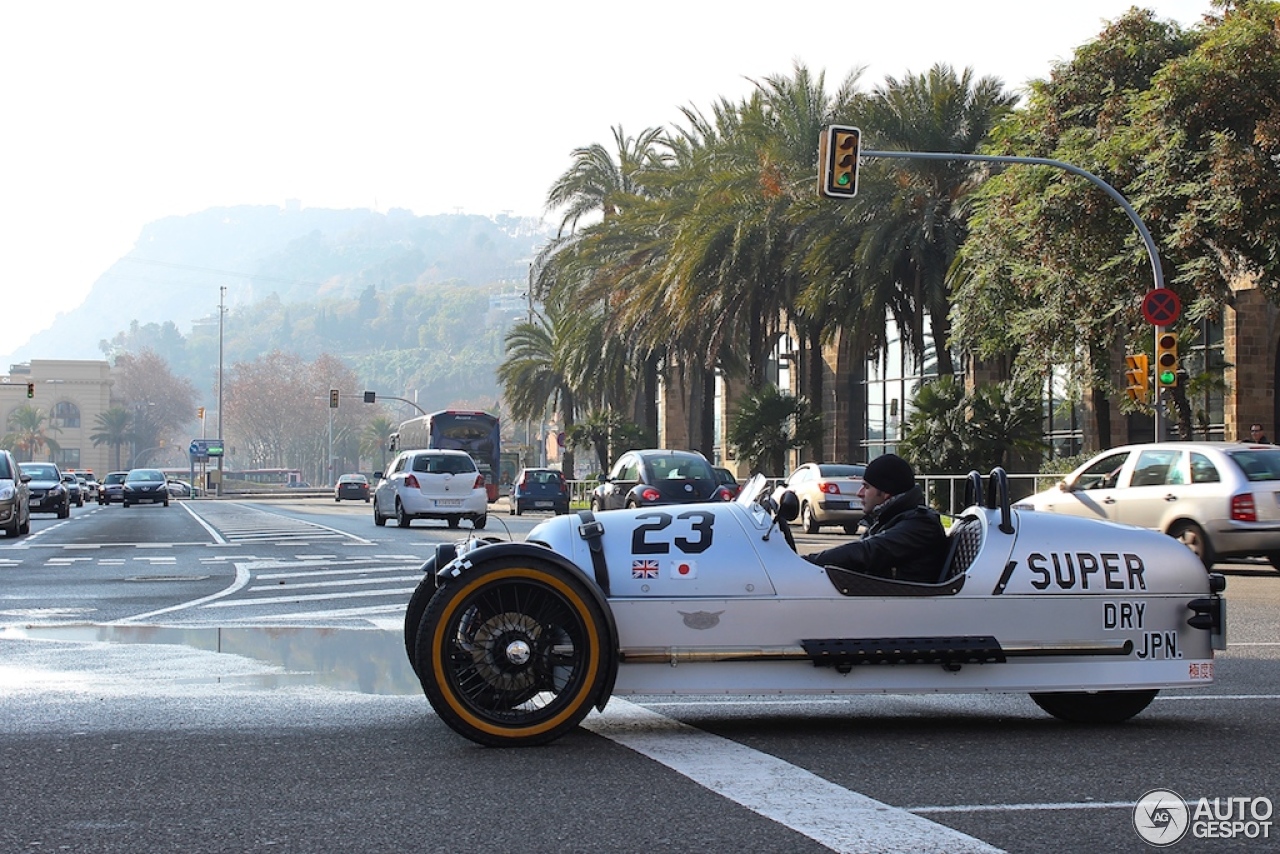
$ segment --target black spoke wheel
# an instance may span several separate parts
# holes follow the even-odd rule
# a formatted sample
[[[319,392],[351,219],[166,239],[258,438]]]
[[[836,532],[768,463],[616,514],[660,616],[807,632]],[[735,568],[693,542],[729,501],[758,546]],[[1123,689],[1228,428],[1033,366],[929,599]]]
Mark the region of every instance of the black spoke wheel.
[[[1120,723],[1133,717],[1145,709],[1154,699],[1159,691],[1151,689],[1120,691],[1033,693],[1029,696],[1042,709],[1051,715],[1065,721],[1087,724],[1105,724]]]
[[[569,570],[535,559],[514,556],[496,559],[476,567],[436,592],[427,607],[418,630],[416,662],[425,694],[440,718],[458,733],[478,743],[493,746],[521,746],[547,743],[572,730],[598,701],[616,666],[608,621],[582,580]]]

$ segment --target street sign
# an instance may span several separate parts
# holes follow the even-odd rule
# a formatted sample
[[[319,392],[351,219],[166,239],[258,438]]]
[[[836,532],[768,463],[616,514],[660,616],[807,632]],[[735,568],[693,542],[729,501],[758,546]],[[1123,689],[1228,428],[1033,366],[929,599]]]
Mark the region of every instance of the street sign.
[[[191,456],[197,458],[219,457],[223,456],[223,442],[219,439],[198,438],[191,441],[188,451]]]
[[[1181,307],[1180,300],[1176,293],[1167,288],[1157,288],[1148,292],[1145,296],[1142,303],[1142,311],[1145,319],[1150,323],[1156,326],[1168,326],[1177,321],[1180,315]]]

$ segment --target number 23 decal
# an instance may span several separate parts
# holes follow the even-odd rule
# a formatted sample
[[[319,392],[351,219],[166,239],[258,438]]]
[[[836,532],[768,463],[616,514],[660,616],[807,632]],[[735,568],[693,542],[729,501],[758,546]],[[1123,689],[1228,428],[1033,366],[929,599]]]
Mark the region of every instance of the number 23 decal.
[[[632,533],[632,554],[668,554],[673,543],[679,551],[689,554],[698,554],[707,550],[712,544],[715,515],[709,511],[691,510],[674,516],[664,512],[645,513],[635,517],[642,522]],[[671,526],[674,520],[689,520],[689,537],[661,533]]]

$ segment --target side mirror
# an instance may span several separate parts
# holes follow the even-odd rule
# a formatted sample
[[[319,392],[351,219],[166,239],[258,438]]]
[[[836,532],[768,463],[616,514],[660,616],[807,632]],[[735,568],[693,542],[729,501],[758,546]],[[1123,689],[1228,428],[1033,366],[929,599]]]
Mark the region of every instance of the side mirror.
[[[787,489],[782,492],[778,499],[778,506],[777,517],[788,523],[795,520],[800,515],[800,502],[794,491]]]

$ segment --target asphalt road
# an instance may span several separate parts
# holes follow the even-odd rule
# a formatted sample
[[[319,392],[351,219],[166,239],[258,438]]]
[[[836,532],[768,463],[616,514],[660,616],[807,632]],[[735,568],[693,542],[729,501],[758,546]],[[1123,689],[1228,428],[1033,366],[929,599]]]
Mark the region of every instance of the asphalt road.
[[[1076,727],[1048,718],[1024,696],[797,698],[617,698],[576,732],[544,748],[487,750],[457,737],[434,716],[405,664],[398,624],[419,563],[457,533],[436,522],[376,529],[366,505],[313,500],[293,503],[177,502],[170,507],[79,507],[68,521],[36,516],[32,536],[0,543],[0,851],[517,851],[526,852],[739,851],[1149,851],[1133,827],[1135,804],[1148,791],[1165,787],[1190,800],[1240,798],[1255,810],[1280,798],[1273,752],[1280,685],[1280,574],[1260,565],[1227,566],[1230,648],[1218,658],[1216,684],[1204,691],[1165,692],[1139,718],[1117,727]],[[1252,851],[1277,848],[1274,841],[1244,838],[1182,840],[1171,851]],[[485,533],[522,537],[539,517],[494,515]],[[801,538],[801,551],[840,540],[829,534]]]

